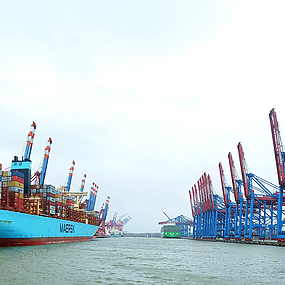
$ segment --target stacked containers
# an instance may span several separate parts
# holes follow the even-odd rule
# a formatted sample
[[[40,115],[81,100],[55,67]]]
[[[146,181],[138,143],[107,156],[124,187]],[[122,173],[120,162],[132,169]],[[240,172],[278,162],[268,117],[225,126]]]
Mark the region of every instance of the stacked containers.
[[[2,180],[1,185],[2,190],[1,197],[2,206],[9,208],[9,195],[8,186],[8,182],[11,182],[11,172],[6,171],[2,171],[2,175],[1,180]]]
[[[21,210],[23,210],[24,187],[24,175],[22,172],[15,170],[10,171],[12,172],[8,172],[7,176],[9,181],[8,180],[7,185],[9,188],[9,206],[16,209]]]
[[[29,202],[29,212],[30,214],[39,215],[41,213],[42,205],[42,199],[38,197],[30,197]]]
[[[57,189],[55,192],[56,193],[55,196],[56,212],[57,216],[60,217],[62,216],[62,193],[61,191]]]
[[[74,219],[74,198],[71,196],[67,196],[66,199],[66,214],[68,219]]]
[[[43,192],[44,198],[46,195],[46,201],[45,206],[46,212],[48,215],[52,215],[52,216],[56,214],[55,208],[56,206],[55,199],[56,191],[55,186],[49,184],[45,184],[43,187]]]
[[[67,201],[66,195],[67,197],[66,193],[63,193],[62,191],[62,218],[65,219],[66,217],[66,199]]]
[[[40,185],[31,185],[31,196],[38,197],[43,197],[43,189],[38,186]]]

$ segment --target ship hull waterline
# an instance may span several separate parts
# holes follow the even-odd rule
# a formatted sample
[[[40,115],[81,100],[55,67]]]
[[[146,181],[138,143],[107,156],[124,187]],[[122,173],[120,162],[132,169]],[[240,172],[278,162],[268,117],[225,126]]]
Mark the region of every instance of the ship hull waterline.
[[[0,210],[0,247],[15,246],[20,246],[41,245],[50,244],[67,243],[88,241],[92,239],[99,226],[81,223],[72,221],[53,218],[22,213],[4,210]]]

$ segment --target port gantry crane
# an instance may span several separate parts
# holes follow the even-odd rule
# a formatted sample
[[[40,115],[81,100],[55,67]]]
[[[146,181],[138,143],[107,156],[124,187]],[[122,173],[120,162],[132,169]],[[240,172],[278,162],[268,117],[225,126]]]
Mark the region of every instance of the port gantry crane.
[[[194,213],[193,218],[193,237],[196,237],[197,233],[198,226],[200,222],[199,220],[200,218],[200,207],[197,196],[197,192],[196,183],[192,188],[192,192],[193,208],[192,213]],[[191,200],[191,191],[189,190],[190,202]]]
[[[224,230],[224,213],[221,213],[220,209],[222,204],[221,201],[216,194],[213,193],[213,188],[210,176],[204,173],[197,182],[198,186],[198,191],[195,183],[192,189],[192,195],[189,189],[190,202],[192,206],[192,214],[194,214],[193,229],[193,238],[204,238],[211,239],[216,238],[217,234],[221,234]]]
[[[75,163],[74,159],[72,162],[72,165],[69,171],[69,174],[66,188],[66,192],[70,192],[71,183],[73,176],[74,169]]]
[[[106,232],[105,228],[106,224],[106,220],[109,207],[110,197],[111,196],[107,196],[107,198],[105,204],[105,208],[104,206],[104,202],[103,204],[100,211],[99,216],[99,220],[101,221],[101,225],[100,226],[96,232],[94,236],[103,237],[105,236]]]
[[[234,229],[235,222],[236,218],[236,211],[234,211],[234,208],[237,208],[237,205],[232,203],[231,199],[230,198],[230,192],[234,192],[231,186],[229,186],[226,180],[221,162],[219,164],[219,168],[221,183],[224,201],[225,207],[225,217],[224,234],[224,238],[226,239],[230,239],[232,232]]]
[[[34,121],[31,126],[30,132],[28,134],[27,143],[26,141],[26,146],[24,154],[23,160],[30,160],[31,154],[33,143],[34,138],[35,136],[36,124]]]
[[[84,192],[84,188],[86,179],[86,174],[84,174],[83,178],[81,183],[80,190],[76,192],[72,192],[70,191],[71,187],[71,184],[73,176],[74,170],[75,162],[73,159],[72,164],[69,170],[68,180],[66,186],[62,187],[63,192],[65,192],[67,196],[75,196],[76,198],[75,205],[73,205],[77,208],[79,208],[80,202],[82,201],[83,197],[87,196],[89,194],[86,192]]]
[[[47,170],[47,167],[49,159],[51,149],[52,141],[52,140],[49,136],[47,147],[46,146],[44,156],[43,163],[41,169],[40,176],[40,180],[39,185],[42,186],[43,186],[44,183]]]
[[[83,193],[85,185],[86,179],[86,173],[85,175],[84,173],[83,178],[81,182],[80,191],[79,192]],[[78,203],[80,203],[82,201],[83,197],[83,196],[87,196],[85,195],[81,196],[79,196],[78,200],[79,199]]]
[[[282,142],[276,113],[274,109],[272,109],[269,114],[272,137],[274,152],[276,164],[277,175],[279,184],[279,191],[277,207],[277,220],[276,235],[279,240],[285,241],[285,234],[284,229],[282,232],[282,228],[285,223],[282,219],[282,215],[284,215],[284,196],[285,180],[284,165],[285,159],[285,155]]]
[[[279,185],[276,185],[250,172],[246,162],[242,145],[240,142],[237,146],[241,175],[242,179],[239,178],[235,167],[231,152],[228,155],[232,184],[232,188],[227,184],[221,162],[219,165],[219,169],[222,187],[223,198],[216,194],[211,193],[211,183],[207,180],[211,177],[204,175],[197,181],[198,188],[195,183],[189,192],[190,202],[192,213],[194,219],[193,226],[193,238],[211,238],[222,237],[226,239],[230,238],[250,240],[254,237],[261,239],[276,239],[280,242],[285,243],[285,220],[282,219],[285,215],[285,199],[284,195],[285,181],[285,151],[284,153],[279,127],[275,110],[271,109],[269,115],[277,174]],[[210,211],[215,212],[215,219],[211,220]],[[235,202],[231,202],[230,197],[232,191]],[[211,224],[215,226],[214,231],[210,226]]]
[[[116,224],[117,214],[117,212],[115,212],[113,218],[113,220],[111,222],[111,228],[114,228]]]
[[[97,186],[93,181],[93,185],[91,187],[90,196],[87,207],[87,211],[94,211],[95,206],[96,202],[97,195],[99,186]]]
[[[31,153],[33,145],[33,141],[35,136],[36,124],[34,121],[31,126],[30,131],[28,134],[25,148],[24,153],[21,160],[20,161],[16,155],[14,158],[11,164],[11,170],[16,170],[22,172],[24,175],[24,182],[25,180],[24,187],[24,194],[29,194],[31,190],[31,158]]]
[[[41,165],[40,169],[34,173],[31,177],[31,182],[34,182],[35,185],[37,185],[37,187],[41,188],[43,187],[47,171],[47,167],[48,165],[51,148],[52,143],[52,139],[49,137],[46,148],[45,149],[44,154]]]
[[[118,220],[122,222],[121,225],[122,223],[122,229],[123,231],[123,227],[133,218],[130,216],[127,217],[122,220]]]
[[[277,204],[277,192],[279,187],[272,183],[267,181],[251,172],[249,172],[245,159],[243,149],[241,143],[238,144],[238,149],[243,186],[246,202],[245,208],[244,231],[244,236],[246,240],[252,240],[253,234],[261,239],[265,238],[268,231],[271,230],[271,237],[274,237],[275,234],[273,229],[278,221],[275,207],[273,206]]]
[[[242,181],[239,177],[235,167],[231,152],[229,152],[228,157],[232,183],[233,193],[234,191],[234,196],[236,204],[236,208],[234,226],[234,231],[235,239],[240,241],[242,232],[243,226],[243,196],[241,192],[242,185]]]
[[[109,221],[106,225],[106,226],[109,231],[112,231],[113,229],[117,229],[117,230],[122,232],[123,230],[123,226],[132,219],[131,218],[130,216],[126,217],[128,218],[122,219],[128,214],[126,213],[117,218],[117,212],[115,212],[112,220]]]

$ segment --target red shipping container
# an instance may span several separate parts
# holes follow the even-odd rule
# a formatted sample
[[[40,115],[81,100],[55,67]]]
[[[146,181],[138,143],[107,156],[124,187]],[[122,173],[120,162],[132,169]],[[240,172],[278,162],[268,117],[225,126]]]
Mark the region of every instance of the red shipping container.
[[[24,184],[24,179],[20,177],[16,176],[11,176],[11,181],[16,181]]]

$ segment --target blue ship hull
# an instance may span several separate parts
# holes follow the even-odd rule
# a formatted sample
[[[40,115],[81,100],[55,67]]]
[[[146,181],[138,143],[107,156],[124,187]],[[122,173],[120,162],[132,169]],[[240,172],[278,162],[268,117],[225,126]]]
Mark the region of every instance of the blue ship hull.
[[[91,240],[99,227],[94,225],[86,224],[72,221],[53,218],[28,214],[4,210],[0,210],[0,246],[13,246],[36,245],[59,243],[78,242]]]

